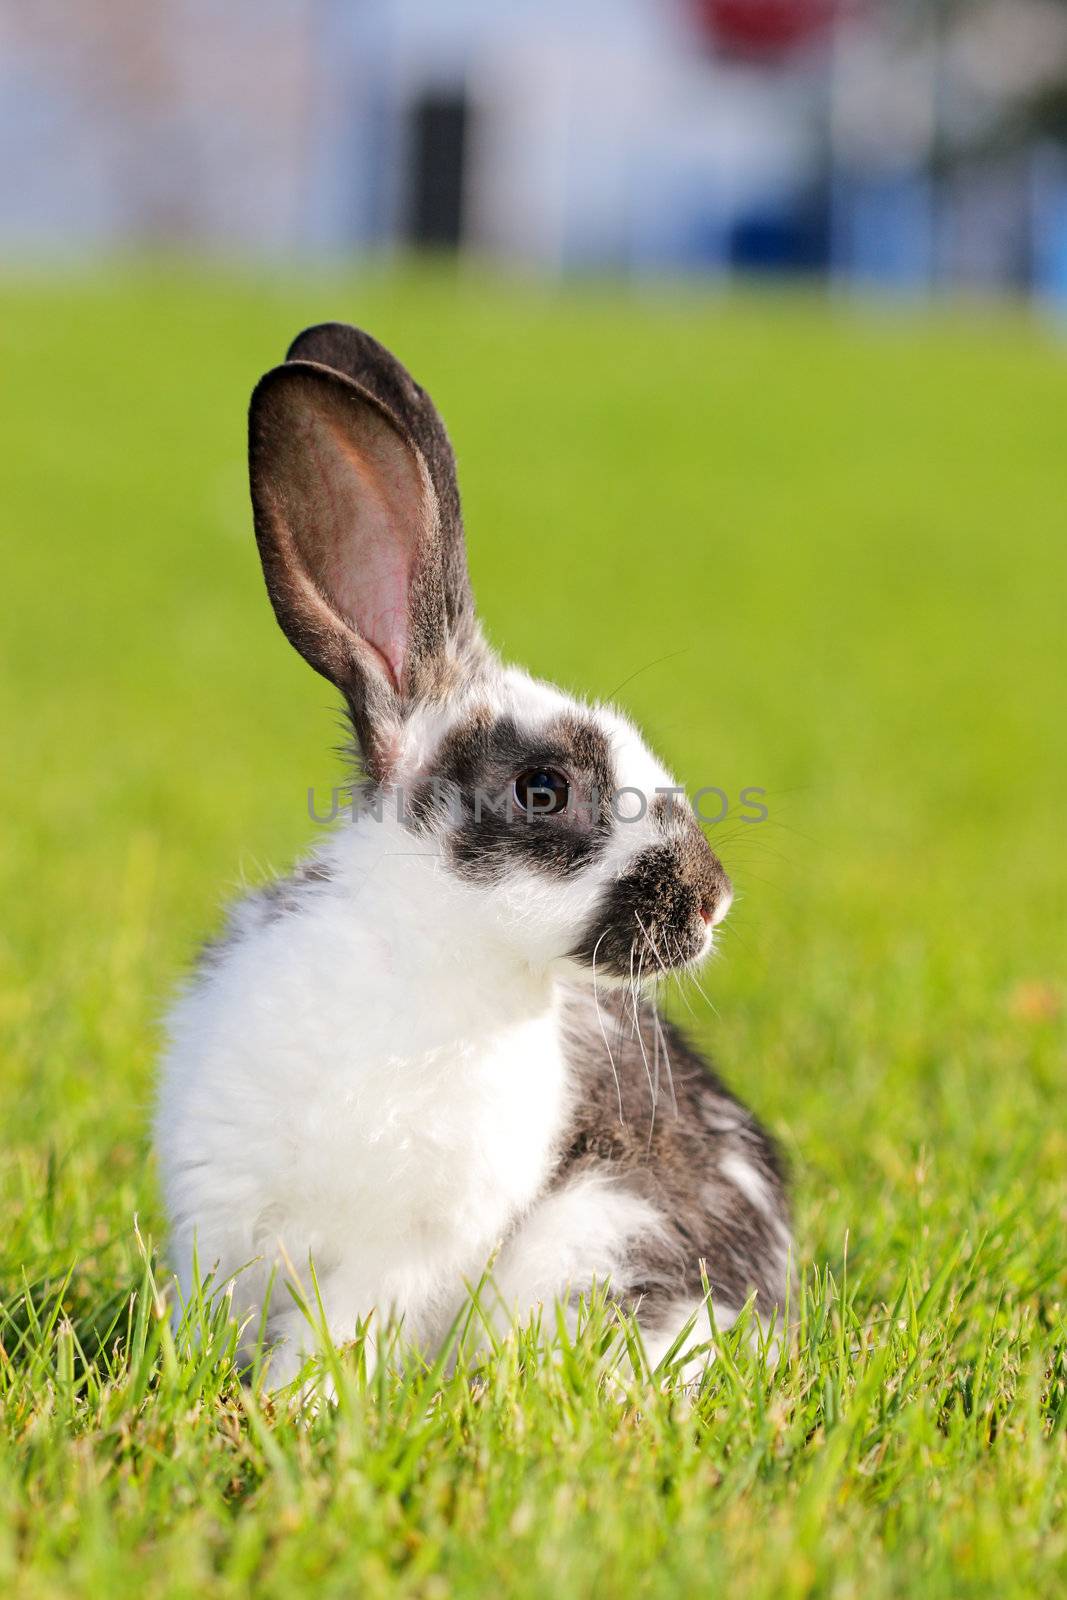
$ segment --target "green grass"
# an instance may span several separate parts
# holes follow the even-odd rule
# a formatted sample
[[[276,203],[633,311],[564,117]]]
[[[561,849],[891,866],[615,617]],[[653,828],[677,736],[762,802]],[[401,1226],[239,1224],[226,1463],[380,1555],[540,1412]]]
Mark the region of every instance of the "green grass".
[[[1065,1033],[1067,717],[1064,713],[1067,350],[1017,313],[848,310],[811,300],[577,289],[559,295],[448,277],[258,279],[133,269],[0,287],[3,811],[0,832],[0,1090],[0,1593],[22,1596],[419,1596],[1052,1594],[1067,1586],[1067,1147]],[[308,1420],[235,1382],[221,1325],[200,1349],[173,1345],[164,1315],[165,1269],[148,1244],[163,1232],[146,1136],[160,1007],[232,885],[286,864],[311,836],[304,791],[335,781],[330,693],[285,646],[263,596],[245,498],[242,415],[251,384],[299,326],[326,317],[357,319],[394,345],[435,391],[458,445],[476,590],[493,639],[510,655],[575,688],[620,695],[687,781],[767,789],[770,821],[717,830],[740,895],[690,1025],[781,1137],[792,1163],[806,1296],[798,1338],[775,1367],[730,1335],[698,1394],[603,1382],[598,1315],[571,1352],[513,1339],[485,1368],[361,1380],[350,1356],[337,1405]]]

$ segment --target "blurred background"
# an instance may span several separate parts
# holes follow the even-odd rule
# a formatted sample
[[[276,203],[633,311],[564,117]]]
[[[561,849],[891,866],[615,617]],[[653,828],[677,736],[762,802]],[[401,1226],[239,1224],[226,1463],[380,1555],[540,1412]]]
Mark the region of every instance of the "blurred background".
[[[132,246],[292,258],[428,247],[503,261],[533,273],[813,274],[894,293],[962,288],[1067,306],[1067,5],[1061,0],[609,0],[247,0],[170,0],[163,6],[136,0],[6,0],[0,7],[0,136],[9,155],[0,169],[0,251],[35,258]]]

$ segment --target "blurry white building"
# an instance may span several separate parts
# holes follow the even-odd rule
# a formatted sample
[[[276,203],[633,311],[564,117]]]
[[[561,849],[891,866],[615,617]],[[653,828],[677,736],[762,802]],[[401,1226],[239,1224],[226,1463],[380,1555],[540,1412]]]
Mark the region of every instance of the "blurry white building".
[[[914,0],[544,0],[169,0],[165,7],[138,0],[0,0],[0,248],[35,255],[146,242],[233,253],[324,254],[414,246],[462,247],[541,272],[828,268],[841,276],[903,288],[964,280],[990,287],[1045,283],[1067,295],[1067,204],[1061,146],[1041,150],[1036,137],[997,147],[1005,107],[1043,82],[1067,82],[1067,8],[1053,0],[982,0],[933,8]]]
[[[718,62],[703,45],[685,0],[437,0],[174,0],[161,8],[135,0],[39,0],[34,8],[6,10],[0,21],[0,135],[16,156],[0,173],[0,239],[36,251],[141,238],[228,249],[298,252],[387,246],[399,242],[458,244],[549,269],[714,261],[739,216],[772,213],[812,179],[817,165],[812,123],[817,99],[810,74]]]
[[[332,107],[323,106],[323,151],[337,149],[337,129],[350,107],[350,133],[343,146],[359,156],[360,173],[334,173],[342,189],[329,195],[320,220],[335,240],[459,243],[544,268],[618,267],[635,262],[673,264],[721,255],[723,237],[741,213],[779,206],[815,177],[814,96],[804,74],[777,74],[716,61],[701,45],[688,8],[662,0],[588,0],[580,7],[554,0],[515,0],[505,8],[488,0],[370,0],[358,8],[337,4],[328,25]]]

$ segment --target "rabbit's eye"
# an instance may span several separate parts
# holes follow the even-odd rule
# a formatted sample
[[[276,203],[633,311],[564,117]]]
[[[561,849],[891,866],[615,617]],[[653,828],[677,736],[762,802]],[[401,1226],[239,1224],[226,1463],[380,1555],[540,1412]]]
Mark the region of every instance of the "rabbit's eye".
[[[568,804],[570,793],[568,776],[558,769],[547,767],[532,767],[520,773],[516,778],[513,785],[514,798],[520,809],[530,815],[553,815],[565,810]]]

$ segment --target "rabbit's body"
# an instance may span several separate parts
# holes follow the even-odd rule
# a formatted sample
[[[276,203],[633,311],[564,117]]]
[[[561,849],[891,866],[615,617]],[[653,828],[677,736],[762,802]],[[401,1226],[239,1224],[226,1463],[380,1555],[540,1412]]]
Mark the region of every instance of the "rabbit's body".
[[[700,1303],[705,1270],[722,1324],[754,1290],[763,1313],[783,1303],[788,1270],[789,1223],[774,1149],[759,1127],[649,1005],[649,979],[703,956],[729,903],[729,884],[672,780],[617,711],[583,705],[493,658],[472,619],[448,443],[427,399],[380,346],[351,330],[322,329],[301,337],[297,361],[266,378],[253,404],[253,490],[261,552],[276,611],[297,647],[343,690],[360,737],[376,810],[333,828],[312,863],[241,902],[171,1015],[156,1131],[178,1273],[187,1287],[198,1269],[234,1283],[234,1303],[255,1334],[273,1276],[314,1274],[331,1336],[341,1343],[371,1314],[402,1316],[407,1335],[432,1348],[450,1324],[466,1290],[494,1259],[490,1301],[504,1315],[582,1293],[596,1280],[638,1310],[653,1353],[666,1347]],[[276,1285],[266,1315],[278,1377],[294,1372],[309,1338],[305,1316]],[[611,803],[624,793],[646,797],[644,807]],[[529,796],[556,795],[543,815]]]
[[[176,1009],[160,1110],[158,1144],[181,1276],[191,1271],[193,1245],[204,1270],[218,1262],[216,1281],[258,1259],[238,1279],[234,1305],[256,1311],[280,1249],[303,1280],[311,1259],[334,1334],[341,1341],[373,1310],[403,1314],[407,1333],[430,1344],[454,1311],[465,1279],[478,1281],[495,1246],[542,1187],[565,1119],[566,1085],[557,996],[550,980],[511,970],[489,948],[454,944],[449,900],[434,882],[434,865],[387,823],[341,829],[319,862],[320,875],[291,889],[284,912],[271,900],[246,902],[231,933]],[[288,1294],[273,1296],[274,1335],[303,1330]],[[424,980],[416,1003],[410,990],[415,962]]]

